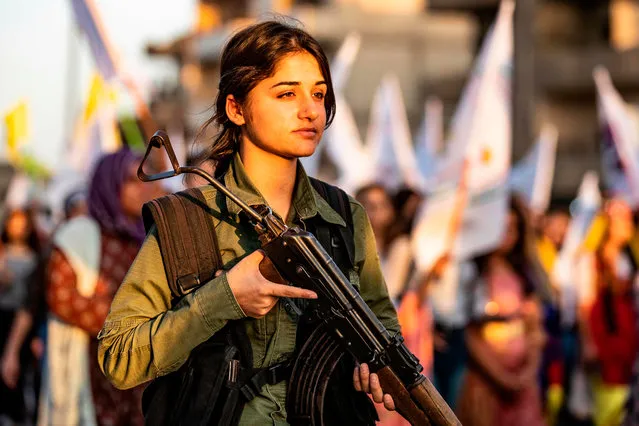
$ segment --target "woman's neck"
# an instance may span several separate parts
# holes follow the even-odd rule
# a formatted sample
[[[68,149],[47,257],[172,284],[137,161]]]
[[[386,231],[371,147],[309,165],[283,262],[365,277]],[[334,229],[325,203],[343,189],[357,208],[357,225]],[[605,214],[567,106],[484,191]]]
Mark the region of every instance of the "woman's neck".
[[[286,221],[291,206],[296,177],[297,165],[297,158],[287,159],[264,151],[249,142],[243,142],[240,146],[240,156],[246,172],[251,181],[263,196],[270,207]]]
[[[23,241],[19,241],[15,242],[8,242],[5,246],[7,251],[11,252],[15,254],[25,253],[31,251],[30,247]]]
[[[488,272],[492,272],[496,269],[510,268],[509,263],[503,255],[499,253],[495,253],[490,256],[487,261],[487,266]]]

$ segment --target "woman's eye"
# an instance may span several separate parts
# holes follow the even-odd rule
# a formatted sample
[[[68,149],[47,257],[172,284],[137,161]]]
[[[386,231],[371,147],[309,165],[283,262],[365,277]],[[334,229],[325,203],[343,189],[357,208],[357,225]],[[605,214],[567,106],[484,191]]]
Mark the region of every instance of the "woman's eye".
[[[279,95],[278,94],[278,98],[285,98],[293,96],[295,94],[291,91],[283,93]]]
[[[318,92],[313,95],[318,99],[321,100],[325,98],[325,94],[322,92]]]

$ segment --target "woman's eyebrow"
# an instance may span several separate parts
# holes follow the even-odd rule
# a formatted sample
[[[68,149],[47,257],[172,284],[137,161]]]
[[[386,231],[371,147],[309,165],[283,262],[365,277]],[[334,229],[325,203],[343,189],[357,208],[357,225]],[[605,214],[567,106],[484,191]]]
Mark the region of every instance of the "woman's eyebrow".
[[[282,82],[277,83],[270,88],[273,88],[281,86],[298,86],[302,84],[298,81],[284,81]]]
[[[281,86],[297,86],[301,85],[301,82],[297,81],[283,81],[276,84],[272,86],[271,85],[271,89]],[[327,83],[326,82],[322,80],[315,83],[315,85],[327,85]]]

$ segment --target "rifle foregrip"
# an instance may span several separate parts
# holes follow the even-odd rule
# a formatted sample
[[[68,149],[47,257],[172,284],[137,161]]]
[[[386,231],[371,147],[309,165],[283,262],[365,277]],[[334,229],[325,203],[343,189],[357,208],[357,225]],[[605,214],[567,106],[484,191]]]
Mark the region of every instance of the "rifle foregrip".
[[[413,388],[409,392],[401,381],[388,365],[387,366],[376,372],[379,378],[381,386],[384,392],[390,394],[393,398],[397,411],[413,425],[440,426],[461,426],[461,424],[455,415],[427,378]]]
[[[397,411],[414,426],[430,426],[431,424],[427,416],[423,410],[418,407],[412,399],[411,395],[400,380],[390,368],[387,366],[375,372],[378,376],[383,392],[392,396]]]

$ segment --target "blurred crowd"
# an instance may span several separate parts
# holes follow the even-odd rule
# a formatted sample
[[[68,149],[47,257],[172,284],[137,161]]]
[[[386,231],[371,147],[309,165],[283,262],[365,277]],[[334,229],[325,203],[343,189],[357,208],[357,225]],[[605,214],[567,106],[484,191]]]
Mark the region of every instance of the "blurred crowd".
[[[430,271],[417,271],[410,242],[413,222],[423,197],[408,188],[391,194],[383,185],[369,184],[355,193],[369,215],[389,293],[398,310],[404,337],[434,384],[465,425],[495,425],[519,422],[523,425],[607,425],[634,424],[628,415],[636,405],[637,343],[639,300],[639,239],[632,210],[621,198],[606,199],[591,226],[574,262],[578,269],[575,282],[560,285],[549,279],[572,219],[569,209],[555,208],[536,218],[513,192],[504,235],[499,248],[462,262],[451,253],[442,254]],[[64,219],[52,229],[46,225],[47,209],[33,202],[7,211],[3,220],[0,259],[0,344],[1,350],[0,424],[104,424],[115,425],[144,424],[140,409],[141,389],[117,390],[105,379],[97,364],[97,335],[105,319],[114,294],[135,257],[145,234],[140,215],[143,203],[164,193],[162,186],[139,181],[135,173],[141,159],[126,148],[102,157],[97,163],[87,188],[70,189],[64,203]],[[403,424],[404,419],[380,409],[381,424]]]
[[[417,354],[434,384],[464,425],[494,425],[519,423],[523,425],[638,424],[631,414],[636,408],[638,359],[637,350],[639,299],[639,242],[633,212],[624,200],[613,198],[604,202],[574,260],[577,269],[574,282],[561,284],[550,279],[572,219],[569,209],[555,208],[542,215],[534,216],[516,194],[512,193],[505,233],[499,247],[468,260],[458,262],[451,253],[445,253],[429,271],[417,271],[412,265],[412,253],[408,239],[419,196],[407,189],[392,194],[381,185],[370,185],[358,191],[357,198],[366,208],[376,235],[380,259],[390,294],[398,310],[403,333],[413,352]],[[405,424],[400,418],[380,412],[384,424]]]
[[[1,350],[0,425],[42,424],[47,425],[107,425],[143,424],[141,409],[141,389],[117,391],[103,375],[97,364],[97,335],[103,324],[116,291],[134,259],[145,236],[140,207],[146,202],[165,193],[160,185],[140,182],[136,174],[141,158],[125,148],[115,153],[103,156],[95,166],[88,187],[73,188],[65,197],[63,219],[52,228],[43,224],[50,222],[50,212],[35,201],[11,208],[5,215],[2,226],[2,244],[0,250],[0,346]]]

